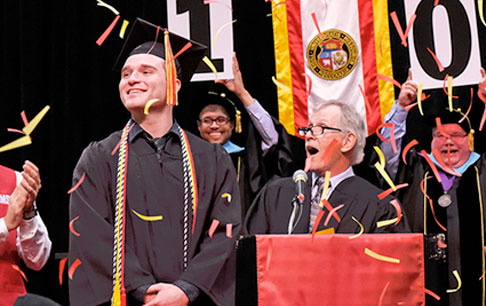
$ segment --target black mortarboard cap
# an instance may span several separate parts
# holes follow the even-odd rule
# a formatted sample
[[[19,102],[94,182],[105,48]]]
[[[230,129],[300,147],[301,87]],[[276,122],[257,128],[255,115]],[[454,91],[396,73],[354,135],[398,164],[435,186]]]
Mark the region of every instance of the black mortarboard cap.
[[[132,55],[146,53],[154,55],[159,57],[165,59],[164,36],[164,28],[159,27],[142,19],[137,18],[132,26],[123,46],[115,63],[114,70],[121,70],[127,58]],[[169,39],[174,57],[189,42],[193,45],[177,56],[175,63],[176,65],[178,77],[183,83],[189,82],[196,68],[205,54],[207,47],[199,43],[169,32]]]
[[[206,97],[205,96],[204,103],[200,106],[199,115],[205,107],[209,105],[219,105],[224,108],[230,118],[230,120],[235,122],[235,133],[241,133],[241,113],[234,102],[228,98],[225,93],[219,93],[210,91]]]

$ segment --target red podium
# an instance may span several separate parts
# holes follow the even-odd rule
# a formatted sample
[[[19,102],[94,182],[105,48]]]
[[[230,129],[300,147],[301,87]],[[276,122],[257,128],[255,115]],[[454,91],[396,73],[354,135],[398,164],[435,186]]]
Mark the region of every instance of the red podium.
[[[424,281],[423,236],[419,234],[368,234],[358,235],[337,234],[335,235],[298,235],[258,235],[240,240],[238,248],[237,266],[236,305],[282,306],[289,305],[347,305],[425,305]]]

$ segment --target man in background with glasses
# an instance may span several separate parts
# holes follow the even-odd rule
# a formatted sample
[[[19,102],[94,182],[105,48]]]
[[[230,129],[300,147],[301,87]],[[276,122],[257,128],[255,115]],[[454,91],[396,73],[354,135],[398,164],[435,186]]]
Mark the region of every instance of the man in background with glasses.
[[[306,172],[311,174],[304,185],[303,193],[302,214],[295,222],[293,233],[308,233],[314,231],[318,233],[356,233],[360,231],[360,225],[364,227],[364,232],[405,232],[409,230],[406,219],[402,217],[397,224],[379,226],[378,222],[398,218],[400,205],[393,196],[385,196],[380,200],[377,196],[383,192],[365,180],[355,175],[351,167],[361,162],[364,155],[363,150],[365,145],[366,129],[364,118],[348,105],[337,101],[326,103],[314,112],[310,118],[308,127],[299,128],[300,136],[305,136],[305,149],[307,153]],[[290,178],[282,178],[271,182],[264,187],[251,206],[245,221],[245,229],[248,234],[285,234],[288,230],[288,223],[292,208],[292,201],[296,194],[294,181]]]
[[[408,79],[403,85],[397,101],[384,120],[395,124],[395,138],[398,149],[395,153],[389,143],[382,142],[380,146],[387,160],[387,171],[395,180],[396,184],[408,183],[408,188],[399,189],[396,195],[403,204],[412,232],[425,234],[425,287],[440,296],[440,302],[427,294],[427,305],[484,305],[486,292],[485,269],[485,238],[486,170],[486,155],[474,152],[473,125],[465,113],[471,100],[469,89],[463,91],[459,88],[454,89],[454,95],[460,98],[453,100],[453,109],[449,109],[448,97],[441,89],[431,92],[431,97],[423,103],[423,118],[432,128],[432,140],[424,146],[430,145],[430,152],[418,149],[423,144],[419,143],[412,146],[402,142],[406,129],[408,112],[404,108],[417,100],[418,86],[409,73]],[[486,72],[481,68],[481,79],[479,83],[479,94],[486,97]],[[388,137],[385,129],[381,135]],[[400,147],[407,149],[401,154]],[[420,122],[409,122],[409,124],[417,124]]]

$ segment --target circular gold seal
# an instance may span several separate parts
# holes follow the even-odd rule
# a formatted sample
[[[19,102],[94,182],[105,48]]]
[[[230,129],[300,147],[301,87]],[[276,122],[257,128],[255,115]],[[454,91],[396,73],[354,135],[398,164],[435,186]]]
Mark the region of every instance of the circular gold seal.
[[[322,79],[331,80],[335,80],[343,78],[346,76],[356,67],[358,59],[358,49],[356,44],[350,35],[342,31],[335,29],[330,29],[315,36],[308,45],[306,53],[308,65],[314,73]]]

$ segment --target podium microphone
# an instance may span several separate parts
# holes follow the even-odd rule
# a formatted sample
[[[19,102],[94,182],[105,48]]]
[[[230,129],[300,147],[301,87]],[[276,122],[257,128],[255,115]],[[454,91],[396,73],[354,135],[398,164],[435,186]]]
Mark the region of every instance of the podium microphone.
[[[302,170],[297,170],[293,175],[293,180],[296,184],[296,195],[292,201],[293,208],[289,219],[288,228],[288,234],[292,234],[295,227],[300,220],[302,213],[302,209],[301,207],[305,199],[304,190],[305,183],[306,183],[308,178],[307,173]]]
[[[308,177],[307,173],[302,170],[298,170],[294,172],[293,176],[293,180],[296,184],[296,193],[299,204],[302,204],[305,199],[304,190],[305,183],[307,182]]]

